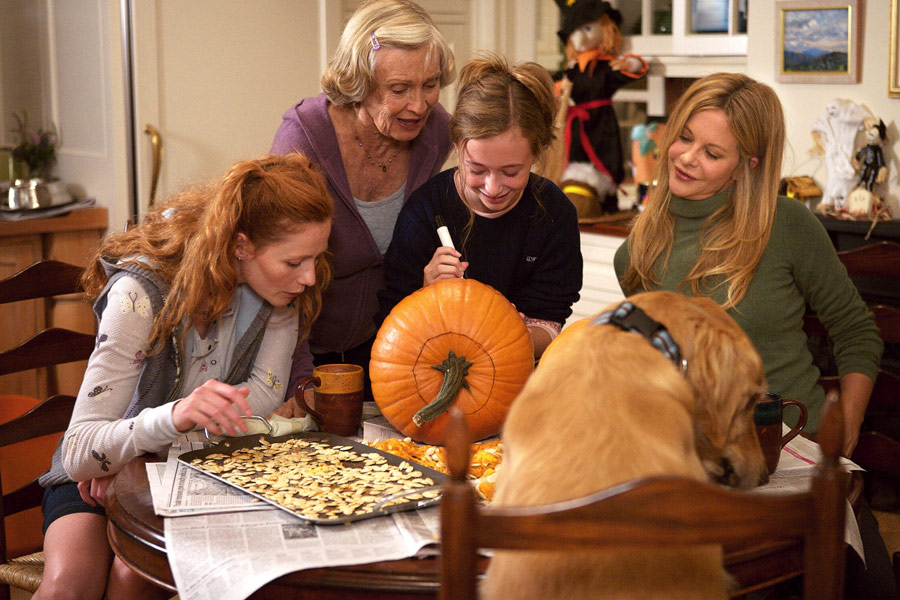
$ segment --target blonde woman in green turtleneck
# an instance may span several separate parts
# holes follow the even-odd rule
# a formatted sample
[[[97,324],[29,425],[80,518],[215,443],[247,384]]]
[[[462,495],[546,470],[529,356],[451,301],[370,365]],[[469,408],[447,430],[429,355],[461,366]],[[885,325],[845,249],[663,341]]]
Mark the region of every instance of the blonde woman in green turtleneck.
[[[841,264],[823,226],[800,202],[777,196],[785,135],[783,109],[773,89],[741,74],[718,73],[697,80],[680,99],[670,116],[655,177],[657,182],[627,241],[616,251],[615,269],[624,293],[661,289],[708,296],[723,306],[751,338],[764,361],[769,391],[801,400],[810,410],[806,432],[816,433],[824,399],[801,320],[807,303],[816,311],[834,341],[845,420],[844,453],[852,455],[880,361],[883,344],[873,319]],[[897,593],[889,557],[874,517],[863,500],[858,517],[865,555],[864,564],[854,552],[847,552],[846,591],[847,598],[894,599]]]
[[[772,89],[742,74],[718,73],[696,81],[681,98],[670,116],[656,174],[657,184],[629,237],[616,254],[615,268],[625,294],[652,289],[666,289],[692,295],[707,295],[723,306],[752,339],[764,361],[769,390],[785,397],[798,398],[809,408],[808,432],[816,432],[825,394],[816,383],[819,374],[806,343],[802,318],[807,303],[817,312],[834,341],[846,421],[844,451],[849,456],[853,451],[880,361],[883,344],[872,317],[838,259],[829,238],[819,221],[798,201],[777,196],[785,134],[784,118],[780,102]]]

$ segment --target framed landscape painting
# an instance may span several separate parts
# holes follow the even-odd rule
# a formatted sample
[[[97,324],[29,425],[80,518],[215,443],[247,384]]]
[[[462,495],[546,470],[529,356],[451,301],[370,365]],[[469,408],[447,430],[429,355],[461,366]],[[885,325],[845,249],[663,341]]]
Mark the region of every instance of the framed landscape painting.
[[[776,3],[777,32],[778,45],[776,49],[776,77],[779,82],[818,83],[858,83],[859,45],[859,5],[862,0],[784,0]]]
[[[900,97],[900,0],[892,0],[890,16],[890,48],[889,67],[890,71],[889,76],[889,97]]]

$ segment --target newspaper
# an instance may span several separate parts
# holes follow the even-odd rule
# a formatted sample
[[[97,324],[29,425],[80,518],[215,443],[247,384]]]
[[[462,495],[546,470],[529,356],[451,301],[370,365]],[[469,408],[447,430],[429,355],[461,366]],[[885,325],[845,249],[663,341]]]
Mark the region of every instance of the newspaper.
[[[801,436],[797,436],[782,449],[776,471],[770,475],[769,481],[766,485],[756,488],[753,492],[770,494],[785,493],[796,493],[808,491],[811,485],[811,479],[815,466],[822,456],[822,451],[818,444]],[[845,541],[852,547],[865,563],[865,555],[856,517],[848,500],[846,507]],[[849,471],[864,470],[849,459],[841,457],[839,462]],[[784,434],[790,430],[784,424]]]
[[[177,458],[182,453],[206,447],[207,441],[200,431],[177,439],[170,449],[166,462],[147,463],[146,467],[155,512],[163,517],[168,560],[181,600],[237,600],[245,598],[273,579],[297,570],[402,559],[413,556],[439,539],[440,518],[437,506],[363,520],[346,525],[315,525],[181,463]]]
[[[164,518],[165,541],[170,565],[180,600],[239,600],[247,597],[270,581],[297,570],[403,559],[413,556],[422,548],[437,541],[439,536],[440,516],[438,506],[363,520],[345,525],[316,525],[276,508],[264,510]]]
[[[146,463],[148,479],[155,513],[160,516],[169,517],[227,512],[238,510],[257,510],[270,509],[270,505],[249,494],[189,467],[177,460],[178,455],[186,452],[206,448],[208,443],[202,432],[193,432],[179,438],[170,446],[166,463]]]
[[[147,470],[155,511],[163,516],[166,545],[170,565],[179,595],[184,600],[237,600],[245,598],[273,579],[297,570],[401,559],[435,552],[434,545],[439,539],[440,517],[437,507],[397,513],[338,526],[316,525],[254,498],[199,471],[185,466],[177,460],[178,454],[203,447],[200,435],[192,434],[173,443],[166,463],[147,463]],[[756,488],[758,493],[794,493],[809,489],[811,474],[822,452],[816,443],[798,436],[782,449],[778,468],[767,485]],[[864,554],[856,519],[848,502],[845,539],[864,560]],[[860,467],[843,458],[842,463],[851,471]]]

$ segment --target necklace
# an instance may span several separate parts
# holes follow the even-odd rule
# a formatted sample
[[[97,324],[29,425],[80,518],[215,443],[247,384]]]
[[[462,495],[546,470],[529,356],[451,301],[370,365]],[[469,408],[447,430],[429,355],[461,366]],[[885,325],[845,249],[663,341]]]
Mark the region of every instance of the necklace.
[[[376,165],[381,168],[382,172],[386,173],[389,165],[391,164],[399,149],[395,149],[393,153],[387,159],[387,164],[376,160],[372,157],[368,150],[363,143],[358,134],[354,134],[354,137],[359,146],[365,153],[367,158],[371,164]]]

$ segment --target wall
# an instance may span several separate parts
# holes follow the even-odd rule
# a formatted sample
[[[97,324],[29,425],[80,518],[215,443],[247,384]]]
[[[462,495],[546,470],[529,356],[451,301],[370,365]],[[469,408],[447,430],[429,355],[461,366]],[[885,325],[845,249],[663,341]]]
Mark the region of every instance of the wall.
[[[39,30],[45,19],[45,12],[41,4],[7,0],[0,0],[0,47],[0,118],[0,146],[12,146],[19,142],[12,130],[15,126],[14,112],[22,115],[23,108],[27,110],[30,128],[35,129],[48,124],[42,121],[42,103],[41,92],[42,46],[40,38],[31,34]]]
[[[860,84],[821,84],[777,83],[776,78],[776,58],[777,30],[772,24],[777,22],[776,2],[754,2],[749,13],[749,29],[747,74],[773,86],[781,99],[786,111],[788,146],[782,175],[811,175],[822,188],[827,179],[823,159],[809,156],[809,150],[813,147],[811,129],[813,122],[823,114],[826,103],[835,98],[847,99],[865,107],[886,123],[889,141],[884,147],[889,170],[888,202],[893,218],[900,218],[900,163],[898,159],[900,132],[897,116],[900,112],[900,98],[888,98],[890,1],[886,0],[861,1],[861,53]]]
[[[163,136],[163,158],[157,190],[158,199],[188,183],[216,176],[236,159],[267,150],[281,114],[294,100],[319,92],[319,76],[339,37],[343,12],[348,14],[361,0],[268,0],[252,3],[241,0],[128,0],[134,32],[134,58],[130,63],[123,49],[122,0],[0,0],[0,145],[10,144],[11,112],[27,109],[32,125],[57,125],[63,137],[56,172],[77,196],[94,196],[99,204],[109,208],[111,228],[121,228],[130,214],[133,181],[141,212],[148,205],[153,161],[145,124],[152,124]],[[497,50],[516,60],[534,59],[537,3],[514,0],[422,0],[454,47],[461,65],[476,48]],[[133,64],[134,124],[129,129],[126,69]],[[441,96],[449,108],[453,92],[452,85]]]
[[[110,223],[125,222],[128,188],[121,162],[126,160],[127,144],[124,135],[122,61],[118,0],[0,0],[0,13],[11,19],[0,19],[0,145],[11,142],[11,112],[27,106],[32,123],[58,123],[65,137],[58,170],[65,180],[79,182],[88,194],[97,196],[99,203],[112,209]],[[900,141],[900,131],[894,117],[900,107],[900,99],[888,98],[889,0],[867,0],[863,12],[861,83],[857,84],[780,84],[775,81],[776,7],[774,2],[755,2],[749,15],[749,37],[746,73],[774,86],[785,105],[787,117],[789,147],[785,162],[785,174],[812,175],[823,187],[827,177],[822,159],[808,156],[812,143],[810,128],[829,100],[838,96],[864,105],[887,123],[889,138]],[[558,15],[550,0],[518,4],[506,0],[472,0],[480,25],[472,35],[472,49],[492,45],[517,60],[535,58],[545,61],[553,54]],[[55,55],[41,57],[45,47],[36,37],[22,34],[50,28],[63,35],[70,24],[67,19],[48,19],[48,11],[51,17],[81,15],[78,21],[98,35],[81,36],[76,53],[84,56],[66,56],[73,49],[51,48]],[[76,126],[72,119],[85,119],[78,111],[70,111],[76,99],[85,100],[85,83],[91,81],[104,90],[103,107],[84,102],[92,117],[98,109],[107,116],[98,121],[88,119],[95,127]],[[885,147],[889,165],[889,203],[900,219],[900,165],[896,143],[889,142]],[[537,42],[531,41],[531,51],[525,51],[530,27],[509,25],[525,5],[527,15],[536,21]],[[707,59],[691,57],[677,63],[698,75],[714,70]],[[107,56],[103,68],[96,68],[97,51]],[[56,73],[42,73],[44,63],[58,66]],[[62,64],[83,64],[81,68],[58,68]]]
[[[0,0],[0,145],[15,145],[20,140],[11,132],[14,122],[12,114],[27,111],[31,130],[56,126],[62,142],[53,173],[69,185],[69,190],[78,197],[93,196],[99,204],[110,208],[110,223],[123,224],[127,218],[128,181],[124,167],[127,155],[123,107],[125,90],[122,71],[121,34],[119,19],[119,0]]]
[[[321,69],[320,42],[323,38],[325,3],[318,0],[267,0],[263,2],[245,2],[241,0],[196,0],[177,2],[133,2],[134,62],[133,60],[136,188],[141,213],[149,206],[154,164],[151,137],[144,131],[147,124],[159,131],[162,141],[162,156],[155,198],[159,202],[187,185],[218,177],[234,162],[267,153],[283,113],[299,99],[318,93]],[[333,11],[336,20],[340,11]]]

